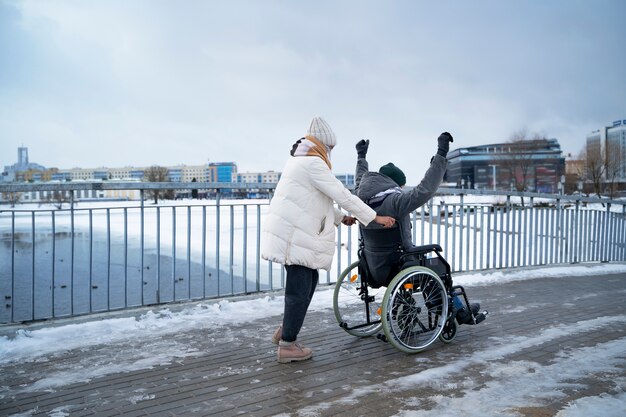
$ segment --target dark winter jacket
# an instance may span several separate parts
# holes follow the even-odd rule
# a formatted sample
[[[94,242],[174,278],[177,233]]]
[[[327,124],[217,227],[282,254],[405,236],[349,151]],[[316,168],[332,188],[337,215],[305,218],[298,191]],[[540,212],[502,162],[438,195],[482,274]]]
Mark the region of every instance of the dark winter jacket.
[[[382,285],[387,285],[390,279],[389,275],[396,272],[393,268],[399,258],[399,250],[413,247],[411,230],[410,213],[427,203],[436,192],[443,179],[447,166],[447,159],[437,154],[432,158],[430,166],[419,185],[411,189],[403,190],[390,178],[382,174],[368,171],[368,161],[363,157],[358,158],[355,179],[356,195],[376,211],[377,215],[387,215],[395,218],[398,229],[387,233],[381,232],[383,235],[394,236],[394,240],[399,240],[392,244],[380,234],[373,234],[367,233],[377,226],[370,225],[363,233],[365,254],[370,272],[374,275],[374,279]]]

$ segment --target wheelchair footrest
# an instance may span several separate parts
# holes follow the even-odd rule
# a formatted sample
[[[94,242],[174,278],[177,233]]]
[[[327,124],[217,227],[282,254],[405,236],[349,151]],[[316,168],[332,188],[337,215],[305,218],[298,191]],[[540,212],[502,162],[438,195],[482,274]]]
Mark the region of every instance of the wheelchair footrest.
[[[478,324],[485,320],[487,315],[488,315],[488,310],[487,312],[486,310],[474,316],[474,324]]]
[[[485,311],[478,313],[473,316],[473,320],[462,323],[463,324],[473,325],[478,324],[485,320],[487,315],[490,314],[486,310]]]
[[[352,330],[370,326],[377,324],[381,322],[380,320],[376,320],[378,321],[373,321],[349,327],[348,323],[344,322],[339,323],[339,326],[344,329],[348,330]]]

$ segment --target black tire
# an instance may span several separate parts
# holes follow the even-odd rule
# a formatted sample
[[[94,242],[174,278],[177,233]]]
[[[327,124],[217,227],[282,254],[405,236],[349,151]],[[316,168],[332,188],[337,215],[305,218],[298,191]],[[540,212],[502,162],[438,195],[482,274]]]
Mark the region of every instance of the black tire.
[[[444,328],[448,314],[448,297],[443,283],[437,274],[428,268],[420,266],[413,266],[400,271],[393,279],[388,287],[383,300],[383,312],[382,316],[383,330],[388,341],[401,351],[408,353],[417,353],[427,348],[439,337]]]
[[[342,328],[350,334],[359,337],[365,337],[370,336],[376,333],[381,329],[382,325],[380,316],[382,309],[380,304],[384,296],[385,288],[374,289],[368,285],[367,290],[369,300],[366,302],[363,298],[364,293],[360,274],[358,272],[359,261],[356,261],[343,271],[337,281],[334,292],[333,299],[333,307],[336,319]]]

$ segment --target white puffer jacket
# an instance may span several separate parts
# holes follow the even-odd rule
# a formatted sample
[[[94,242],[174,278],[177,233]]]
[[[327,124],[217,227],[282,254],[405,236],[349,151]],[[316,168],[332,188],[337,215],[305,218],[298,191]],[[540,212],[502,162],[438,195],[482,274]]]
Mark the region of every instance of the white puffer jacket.
[[[270,204],[268,215],[263,226],[261,245],[261,254],[264,259],[287,265],[300,265],[315,269],[330,270],[336,245],[335,236],[335,226],[339,225],[345,215],[334,207],[334,201],[342,208],[348,211],[364,225],[369,224],[375,217],[377,213],[354,195],[334,176],[329,168],[321,158],[314,156],[290,157],[283,172]]]

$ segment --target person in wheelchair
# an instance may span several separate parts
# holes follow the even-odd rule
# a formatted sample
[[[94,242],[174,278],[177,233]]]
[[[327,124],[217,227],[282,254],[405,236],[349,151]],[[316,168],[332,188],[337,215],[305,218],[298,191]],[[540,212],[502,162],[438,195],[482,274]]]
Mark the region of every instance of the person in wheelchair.
[[[447,154],[453,138],[450,133],[444,132],[437,139],[437,152],[432,158],[429,167],[419,185],[409,190],[402,189],[406,183],[406,177],[402,170],[392,163],[385,164],[376,172],[369,171],[369,165],[366,157],[370,140],[361,140],[356,144],[357,160],[355,179],[355,187],[356,195],[380,215],[390,216],[396,219],[396,225],[389,229],[378,228],[370,224],[366,227],[361,226],[362,252],[368,273],[368,283],[374,288],[388,285],[393,278],[402,268],[401,256],[416,249],[412,242],[410,215],[413,211],[427,203],[434,195],[442,181],[447,167]],[[459,323],[471,323],[481,307],[477,302],[469,305],[472,315],[470,315],[465,306],[459,306],[455,314]],[[430,250],[439,245],[429,245]]]

